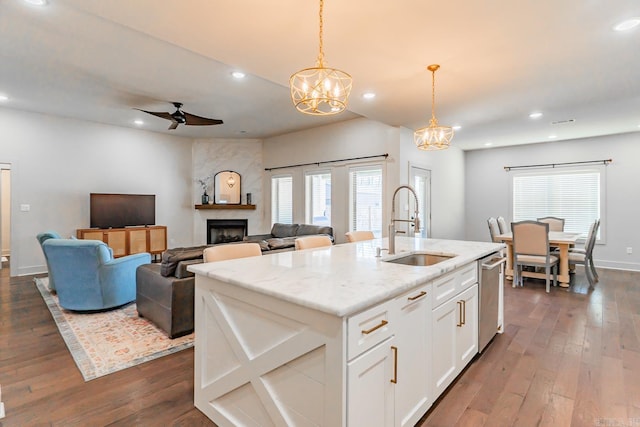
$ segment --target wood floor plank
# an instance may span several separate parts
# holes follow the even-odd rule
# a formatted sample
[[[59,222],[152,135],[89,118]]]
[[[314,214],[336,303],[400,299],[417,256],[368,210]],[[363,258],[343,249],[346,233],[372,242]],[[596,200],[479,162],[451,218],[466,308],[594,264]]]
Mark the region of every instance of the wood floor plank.
[[[574,404],[574,400],[566,397],[555,394],[552,394],[549,403],[544,411],[540,425],[543,426],[569,426],[571,422]]]

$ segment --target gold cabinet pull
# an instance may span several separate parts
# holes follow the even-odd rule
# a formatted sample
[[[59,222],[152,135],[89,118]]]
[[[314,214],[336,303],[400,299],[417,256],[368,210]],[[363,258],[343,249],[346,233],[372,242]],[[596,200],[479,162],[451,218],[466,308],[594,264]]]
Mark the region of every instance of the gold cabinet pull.
[[[466,323],[466,300],[462,300],[462,325],[465,325]]]
[[[391,350],[394,351],[394,373],[393,378],[389,381],[392,383],[397,384],[397,374],[398,354],[398,348],[395,346],[391,346]]]
[[[408,298],[409,301],[413,301],[418,299],[426,295],[427,293],[426,291],[422,291],[417,295],[409,297]]]
[[[459,317],[457,325],[457,327],[461,327],[463,325],[462,320],[462,301],[457,301],[458,308],[459,312]]]
[[[364,334],[369,334],[382,327],[388,324],[388,321],[384,320],[382,320],[379,324],[367,330],[362,330],[361,333]]]

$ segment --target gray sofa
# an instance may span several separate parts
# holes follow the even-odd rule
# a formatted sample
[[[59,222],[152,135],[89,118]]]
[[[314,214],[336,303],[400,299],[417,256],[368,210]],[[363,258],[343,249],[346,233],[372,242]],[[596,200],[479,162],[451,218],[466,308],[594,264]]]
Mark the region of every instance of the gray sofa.
[[[293,250],[295,245],[295,239],[299,237],[311,235],[325,235],[329,236],[332,242],[334,241],[333,230],[332,226],[322,226],[307,224],[291,224],[275,223],[272,227],[270,234],[251,235],[244,237],[244,242],[254,242],[260,244],[263,253],[270,253],[284,251]]]
[[[169,249],[162,253],[162,262],[142,265],[136,269],[136,303],[139,316],[147,318],[167,333],[169,338],[175,338],[192,332],[194,328],[194,274],[186,269],[190,265],[203,262],[203,252],[207,245],[194,247]]]

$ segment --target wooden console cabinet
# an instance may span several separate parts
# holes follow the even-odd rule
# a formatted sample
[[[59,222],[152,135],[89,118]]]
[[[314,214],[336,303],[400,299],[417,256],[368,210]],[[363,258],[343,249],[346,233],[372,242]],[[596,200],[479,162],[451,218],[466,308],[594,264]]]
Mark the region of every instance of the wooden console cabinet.
[[[105,242],[113,251],[115,257],[120,257],[132,254],[145,252],[155,255],[160,254],[167,249],[167,226],[149,226],[145,227],[133,227],[121,228],[99,229],[77,229],[77,238],[82,239],[99,240]]]

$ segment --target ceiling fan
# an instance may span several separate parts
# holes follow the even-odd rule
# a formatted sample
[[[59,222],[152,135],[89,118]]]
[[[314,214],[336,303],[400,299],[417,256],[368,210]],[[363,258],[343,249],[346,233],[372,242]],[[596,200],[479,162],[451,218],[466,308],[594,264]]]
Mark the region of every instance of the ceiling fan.
[[[190,126],[203,126],[224,124],[222,120],[202,117],[181,111],[183,104],[179,102],[171,102],[176,107],[176,111],[172,113],[164,112],[155,112],[142,110],[138,109],[138,110],[170,121],[172,122],[168,129],[171,130],[176,129],[179,124],[182,124]]]

